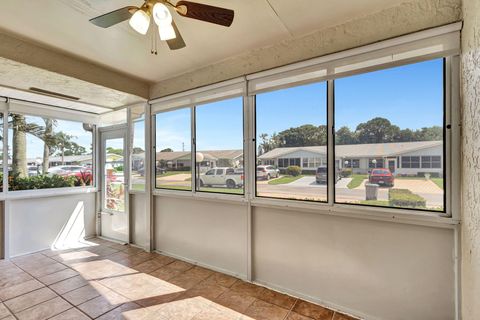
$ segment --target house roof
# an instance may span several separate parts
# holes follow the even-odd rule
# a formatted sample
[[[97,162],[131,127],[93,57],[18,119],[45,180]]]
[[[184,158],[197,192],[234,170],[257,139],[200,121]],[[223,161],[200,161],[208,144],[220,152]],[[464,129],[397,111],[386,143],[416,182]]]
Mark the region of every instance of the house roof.
[[[335,147],[335,156],[344,158],[349,157],[382,157],[395,156],[406,153],[442,145],[443,141],[420,141],[418,142],[381,143],[373,144],[338,145]],[[305,147],[296,147],[276,148],[258,157],[261,159],[269,159],[278,158],[299,151],[304,151],[316,153],[323,155],[326,155],[326,146],[309,146]]]
[[[204,160],[232,159],[240,158],[243,154],[243,150],[206,150],[204,151],[197,151],[204,155]],[[175,151],[173,152],[157,152],[156,156],[156,160],[163,160],[167,161],[178,160],[189,160],[190,158],[191,152],[187,151]]]

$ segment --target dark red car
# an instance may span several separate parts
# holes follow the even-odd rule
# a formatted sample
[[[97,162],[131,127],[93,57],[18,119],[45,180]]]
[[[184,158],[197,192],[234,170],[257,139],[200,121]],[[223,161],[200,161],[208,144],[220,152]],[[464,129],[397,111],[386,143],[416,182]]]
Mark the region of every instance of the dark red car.
[[[394,186],[394,177],[390,170],[385,168],[378,168],[372,170],[369,175],[369,183],[382,185],[392,187]]]

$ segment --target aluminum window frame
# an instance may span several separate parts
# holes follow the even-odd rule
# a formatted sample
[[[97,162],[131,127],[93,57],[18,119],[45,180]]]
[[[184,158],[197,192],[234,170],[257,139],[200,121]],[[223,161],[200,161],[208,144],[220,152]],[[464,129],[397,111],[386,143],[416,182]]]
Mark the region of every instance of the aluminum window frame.
[[[153,195],[167,195],[180,198],[189,197],[219,201],[248,203],[248,207],[293,208],[299,211],[342,216],[434,226],[450,226],[460,223],[460,133],[461,129],[460,112],[460,61],[459,32],[461,24],[456,23],[446,26],[435,28],[338,53],[293,64],[246,76],[246,86],[250,88],[250,81],[258,82],[260,78],[277,79],[283,77],[292,78],[292,74],[299,75],[300,82],[289,83],[277,82],[281,84],[270,88],[262,88],[260,92],[271,91],[314,82],[327,81],[327,149],[328,177],[327,202],[309,201],[259,197],[256,196],[256,113],[256,94],[247,90],[244,94],[244,139],[245,195],[241,200],[237,195],[219,194],[202,194],[194,192],[196,186],[192,186],[192,194],[186,194],[182,191],[153,189]],[[335,203],[335,187],[334,183],[335,171],[334,122],[334,80],[342,77],[430,60],[437,58],[444,58],[445,93],[444,155],[442,161],[445,169],[444,188],[445,192],[444,203],[445,213],[441,213],[416,209],[394,208]],[[425,55],[376,65],[357,71],[311,78],[316,67],[323,69],[328,61],[336,59],[348,60],[349,55],[355,59],[357,54],[367,55],[371,52],[391,47],[400,47],[404,44],[408,46],[410,41],[429,43],[429,37],[436,38],[445,34],[450,42],[448,50],[441,54]],[[185,95],[190,98],[196,94],[203,94],[207,91],[220,88],[225,85],[232,85],[232,80],[196,89],[189,92],[172,95],[177,98]],[[175,105],[162,111],[167,111],[179,108],[193,107],[193,104]],[[151,104],[160,101],[171,101],[168,97],[152,100]],[[152,125],[152,139],[155,138],[155,125]],[[302,77],[301,72],[308,72],[308,77]],[[152,110],[152,124],[156,115]],[[457,48],[452,42],[458,41]],[[156,172],[153,165],[152,172]],[[397,160],[397,166],[401,163]]]
[[[0,194],[0,200],[5,199],[21,199],[35,197],[46,197],[60,195],[82,193],[90,193],[98,191],[97,156],[97,127],[99,115],[87,112],[68,109],[58,106],[42,104],[37,102],[20,100],[6,97],[5,108],[0,111],[3,115],[3,122],[4,126],[3,131],[3,160],[7,165],[3,165],[3,190]],[[8,179],[8,163],[9,137],[8,118],[10,113],[19,114],[34,117],[44,117],[53,119],[81,123],[87,123],[92,125],[92,172],[93,176],[92,185],[88,186],[53,188],[18,190],[9,190]],[[10,103],[15,105],[14,110],[11,110]],[[79,116],[82,121],[77,121]],[[59,116],[54,116],[57,112]]]

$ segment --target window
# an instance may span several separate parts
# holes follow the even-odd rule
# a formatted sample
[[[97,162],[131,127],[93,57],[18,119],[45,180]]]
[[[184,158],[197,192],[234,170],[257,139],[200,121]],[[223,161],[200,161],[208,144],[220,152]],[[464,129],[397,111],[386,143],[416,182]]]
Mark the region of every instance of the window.
[[[93,175],[92,136],[93,126],[77,122],[41,117],[9,113],[9,143],[12,162],[9,172],[9,191],[82,186],[93,186]]]
[[[155,161],[156,177],[155,182],[156,188],[179,190],[192,190],[191,173],[191,110],[189,107],[180,109],[156,114],[155,118],[156,122],[156,150]]]
[[[131,177],[130,181],[131,185],[131,190],[138,191],[145,191],[145,177],[146,173],[145,162],[145,106],[140,106],[129,109],[131,113],[132,129],[131,171]]]
[[[422,156],[421,159],[421,164],[422,168],[428,168],[439,169],[442,167],[441,160],[441,156]]]
[[[369,168],[383,168],[384,166],[384,160],[381,158],[370,158],[369,161]]]
[[[272,169],[259,165],[256,171],[256,195],[262,197],[318,201],[327,201],[327,173],[317,173],[317,169],[327,157],[327,129],[326,125],[327,87],[326,82],[321,82],[264,93],[256,95],[256,137],[257,163],[267,160],[278,160],[278,168]]]
[[[420,157],[418,156],[402,156],[402,168],[420,168]]]
[[[196,150],[197,160],[196,164],[197,174],[197,191],[236,194],[244,194],[244,174],[243,167],[244,163],[243,150],[243,97],[238,97],[195,107],[196,117]],[[216,168],[215,174],[205,174],[211,168]]]
[[[440,168],[444,150],[444,59],[438,59],[342,78],[335,80],[334,100],[335,104],[335,154],[338,159],[342,157],[360,159],[359,165],[354,172],[340,172],[335,188],[335,202],[392,207],[413,208],[427,210],[444,210],[443,172]],[[378,185],[377,198],[367,198],[366,188],[368,183]],[[353,161],[344,167],[353,168]],[[418,176],[429,178],[418,180]],[[428,152],[429,156],[420,156]]]
[[[360,168],[360,159],[350,159],[348,158],[344,160],[343,165],[344,163],[344,168]]]

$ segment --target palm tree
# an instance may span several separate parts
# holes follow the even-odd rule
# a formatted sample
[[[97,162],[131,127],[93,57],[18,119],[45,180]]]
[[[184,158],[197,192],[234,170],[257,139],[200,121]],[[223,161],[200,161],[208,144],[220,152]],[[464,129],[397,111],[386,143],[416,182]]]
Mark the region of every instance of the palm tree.
[[[48,172],[49,166],[49,158],[51,153],[50,148],[55,144],[55,140],[53,134],[53,127],[55,123],[56,125],[56,121],[49,118],[43,118],[43,119],[45,123],[45,129],[43,141],[44,141],[43,159],[42,166],[42,173],[45,174]]]

